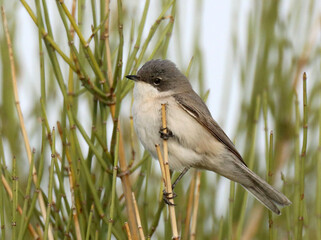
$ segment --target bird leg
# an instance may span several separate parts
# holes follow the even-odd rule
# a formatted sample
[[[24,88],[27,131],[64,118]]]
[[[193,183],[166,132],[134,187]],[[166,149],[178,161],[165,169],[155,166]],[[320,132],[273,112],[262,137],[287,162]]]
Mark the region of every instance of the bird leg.
[[[164,140],[168,140],[169,138],[174,136],[172,132],[172,131],[167,128],[160,128],[159,134],[160,132],[160,137]]]
[[[163,191],[163,199],[166,204],[170,205],[174,205],[176,204],[172,204],[169,200],[170,199],[176,198],[177,194],[173,192],[171,197],[169,197],[170,193],[166,192],[165,188]],[[186,173],[189,169],[189,167],[185,167],[178,177],[176,179],[172,185],[172,190],[174,189],[176,185]]]

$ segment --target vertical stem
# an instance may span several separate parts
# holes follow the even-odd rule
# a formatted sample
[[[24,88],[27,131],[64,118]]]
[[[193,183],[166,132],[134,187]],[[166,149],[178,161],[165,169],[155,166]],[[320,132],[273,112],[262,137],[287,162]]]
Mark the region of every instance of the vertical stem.
[[[123,19],[122,2],[121,0],[117,0],[118,18],[118,29],[119,35],[118,52],[116,64],[113,79],[113,83],[112,88],[115,88],[117,84],[118,81],[121,81],[122,70],[123,62],[123,48],[124,44],[123,29]]]
[[[295,183],[294,190],[294,197],[295,195],[294,202],[294,209],[293,218],[297,220],[299,215],[299,202],[300,196],[299,198],[300,192],[299,186],[300,178],[300,129],[301,117],[300,113],[298,96],[296,92],[295,93],[295,145],[294,149],[295,153],[295,159],[294,166],[295,170],[294,179]],[[298,233],[298,224],[295,224],[295,228],[294,231],[296,237]]]
[[[194,172],[190,185],[189,190],[189,197],[188,197],[186,214],[185,225],[184,233],[182,237],[183,240],[187,240],[189,235],[190,229],[190,224],[192,213],[192,208],[194,196],[195,190],[195,184],[197,176],[197,172],[195,169]]]
[[[111,54],[109,40],[109,17],[110,8],[109,6],[110,0],[106,0],[105,7],[105,14],[108,15],[108,17],[105,24],[105,30],[104,34],[105,44],[106,53],[107,63],[107,74],[109,85],[112,86],[113,80],[112,69]]]
[[[153,235],[157,227],[159,222],[160,216],[165,205],[164,201],[160,201],[159,204],[158,208],[153,221],[150,228],[148,235],[148,239],[152,239],[151,238]]]
[[[12,208],[12,224],[11,222],[12,230],[12,240],[15,240],[16,238],[17,220],[16,215],[17,211],[18,193],[18,180],[16,170],[16,159],[17,158],[13,157],[12,172],[12,189],[13,193],[12,200],[13,201]]]
[[[224,220],[222,216],[219,221],[219,229],[218,236],[218,240],[222,240],[223,238],[223,232]]]
[[[56,159],[55,144],[55,128],[53,128],[51,137],[52,137],[51,157],[51,161],[49,179],[48,200],[47,212],[45,221],[45,225],[44,240],[46,240],[48,236],[48,232],[50,221],[50,214],[53,201],[53,193],[52,193],[54,181],[54,168]]]
[[[111,201],[109,217],[108,231],[107,235],[107,239],[110,240],[111,238],[112,227],[113,223],[114,211],[115,198],[116,194],[116,185],[118,164],[119,148],[119,130],[117,130],[116,137],[116,142],[114,158],[113,175],[112,182]]]
[[[230,188],[229,203],[229,207],[228,224],[228,239],[231,240],[233,239],[233,219],[234,207],[235,189],[235,183],[234,181],[230,181]]]
[[[138,208],[134,192],[132,192],[132,194],[135,210],[136,218],[138,226],[139,234],[140,234],[140,238],[141,240],[145,240],[145,238],[141,222]]]
[[[1,235],[1,239],[5,239],[6,234],[5,221],[5,210],[3,189],[1,186],[0,191],[0,221]]]
[[[272,179],[273,175],[272,171],[273,159],[273,133],[271,130],[270,137],[270,146],[269,150],[268,167],[268,176],[267,181],[270,185],[272,183]],[[270,211],[268,211],[269,221],[269,240],[273,240],[274,238],[273,218],[272,212]]]
[[[33,152],[31,164],[29,168],[29,172],[28,177],[27,186],[24,198],[24,203],[22,212],[21,217],[22,215],[19,229],[18,240],[23,239],[23,237],[25,230],[24,225],[25,227],[28,223],[27,218],[26,220],[26,215],[28,204],[28,203],[30,200],[30,192],[32,180],[32,172],[34,165],[34,156],[35,150],[33,150]]]
[[[129,227],[128,222],[126,222],[124,223],[126,232],[128,239],[128,240],[132,240],[132,239]]]
[[[176,11],[176,0],[173,4],[171,11],[170,21],[169,25],[169,29],[170,30],[166,31],[166,38],[164,44],[163,50],[162,52],[163,58],[166,58],[167,54],[168,47],[169,45],[169,41],[170,41],[173,28],[174,24],[175,17]]]
[[[173,197],[172,199],[173,194],[170,175],[168,157],[168,149],[167,140],[163,139],[163,145],[164,165],[165,170],[166,186],[166,192],[167,192],[170,203],[174,204]],[[179,237],[177,227],[175,209],[174,205],[169,205],[168,207],[171,220],[172,232],[172,238],[175,239],[179,239]],[[166,105],[162,103],[162,127],[164,130],[166,134],[167,132],[166,111]]]
[[[199,171],[197,171],[196,186],[196,191],[194,203],[193,210],[193,216],[191,226],[191,233],[190,238],[191,240],[195,240],[196,238],[196,234],[197,220],[197,216],[199,204],[200,188],[200,182],[201,172]]]
[[[91,225],[92,221],[92,217],[94,209],[94,204],[92,204],[91,207],[89,216],[87,229],[86,236],[86,240],[89,240],[90,232]]]
[[[321,107],[319,107],[319,143],[317,157],[317,175],[316,194],[316,202],[315,200],[316,205],[316,209],[317,227],[317,239],[321,239],[321,231],[318,231],[319,230],[321,229],[321,203],[320,205],[321,199]]]
[[[268,131],[267,112],[268,110],[267,93],[265,90],[263,93],[263,106],[262,104],[263,110],[264,125],[265,139],[265,153],[266,167],[268,170],[269,160],[269,148]],[[265,173],[267,173],[266,177],[268,178],[268,171]]]
[[[301,153],[300,160],[300,164],[299,195],[299,206],[298,225],[298,230],[296,238],[299,240],[303,239],[303,229],[304,219],[303,215],[304,203],[304,172],[306,156],[308,127],[307,96],[307,80],[306,73],[304,73],[303,76],[303,139]]]

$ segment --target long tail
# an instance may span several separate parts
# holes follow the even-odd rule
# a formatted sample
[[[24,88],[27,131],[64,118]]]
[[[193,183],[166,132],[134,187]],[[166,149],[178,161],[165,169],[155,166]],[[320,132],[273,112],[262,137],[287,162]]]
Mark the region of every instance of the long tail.
[[[239,183],[247,190],[258,200],[269,209],[275,213],[280,215],[280,211],[277,206],[278,205],[283,206],[290,205],[291,201],[283,194],[271,186],[265,181],[253,172],[242,162],[231,152],[228,151],[221,155],[224,157],[219,161],[213,161],[213,158],[209,158],[197,166],[199,167],[211,170],[224,176],[231,180]]]
[[[254,197],[267,207],[269,209],[275,213],[279,215],[280,211],[276,205],[285,206],[290,205],[291,201],[283,194],[274,188],[244,165],[242,164],[236,164],[245,172],[248,179],[247,181],[239,181],[242,186],[247,190],[254,195]]]

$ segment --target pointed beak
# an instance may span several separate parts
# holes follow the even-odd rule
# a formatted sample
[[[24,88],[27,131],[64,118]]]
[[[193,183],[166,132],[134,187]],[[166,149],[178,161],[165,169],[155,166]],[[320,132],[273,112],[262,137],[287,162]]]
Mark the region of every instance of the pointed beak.
[[[125,77],[131,80],[136,81],[140,80],[140,77],[136,75],[128,75]]]

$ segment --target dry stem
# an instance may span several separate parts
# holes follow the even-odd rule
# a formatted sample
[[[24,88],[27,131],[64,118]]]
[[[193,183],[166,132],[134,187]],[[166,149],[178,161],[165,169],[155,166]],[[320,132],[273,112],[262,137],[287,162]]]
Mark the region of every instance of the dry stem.
[[[138,226],[139,234],[140,234],[140,238],[141,240],[145,240],[145,238],[141,222],[138,208],[134,192],[132,192],[132,196],[135,210],[136,218]]]
[[[164,165],[164,170],[165,174],[164,179],[165,177],[165,188],[168,195],[169,201],[172,205],[168,205],[171,222],[173,239],[179,239],[179,237],[177,227],[175,210],[174,205],[173,194],[169,167],[168,156],[168,149],[167,140],[164,139],[163,142]],[[162,104],[162,128],[164,129],[165,133],[167,133],[166,112],[166,104]]]
[[[158,143],[156,146],[155,144],[156,149],[159,162],[161,170],[162,177],[164,185],[165,187],[166,185],[166,180],[165,176],[166,176],[165,174],[164,161],[161,153],[160,146]]]
[[[128,239],[128,240],[132,240],[132,239],[129,227],[128,222],[125,222],[124,224]]]
[[[199,204],[200,188],[200,180],[201,172],[197,171],[196,186],[196,191],[194,203],[193,210],[193,215],[191,227],[191,234],[190,239],[192,240],[196,239],[196,234],[197,216],[198,208]]]

